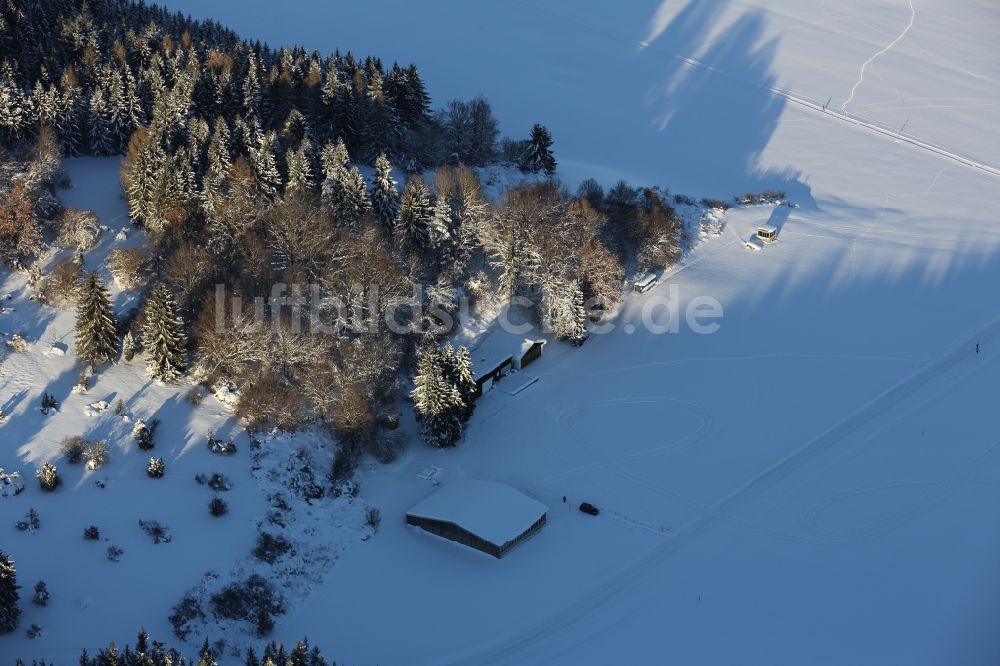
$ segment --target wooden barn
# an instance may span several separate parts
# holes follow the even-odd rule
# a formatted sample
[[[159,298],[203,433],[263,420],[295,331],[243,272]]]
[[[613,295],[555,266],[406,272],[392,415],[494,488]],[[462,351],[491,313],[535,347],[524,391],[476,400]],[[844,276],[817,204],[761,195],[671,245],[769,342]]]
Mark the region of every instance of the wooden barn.
[[[542,356],[542,349],[545,343],[545,340],[538,340],[524,339],[513,358],[514,367],[518,369],[522,369]]]
[[[436,535],[462,544],[500,558],[541,529],[546,522],[547,506],[504,484],[474,479],[462,478],[445,483],[436,492],[415,505],[406,513],[406,523]]]

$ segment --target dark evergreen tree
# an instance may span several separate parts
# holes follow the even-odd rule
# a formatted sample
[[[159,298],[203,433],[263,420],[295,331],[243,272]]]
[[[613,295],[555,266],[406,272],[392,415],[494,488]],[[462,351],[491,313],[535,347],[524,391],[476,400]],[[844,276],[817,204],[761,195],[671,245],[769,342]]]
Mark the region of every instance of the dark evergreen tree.
[[[424,249],[429,245],[431,238],[430,229],[433,213],[426,184],[420,176],[414,175],[407,182],[400,201],[400,206],[395,225],[395,231],[411,248]]]
[[[104,285],[94,271],[81,287],[76,312],[76,333],[75,350],[78,357],[90,364],[94,365],[114,359],[118,352],[118,341],[116,323],[110,300]]]
[[[14,561],[5,553],[0,550],[0,633],[7,633],[16,629],[20,619],[19,596]]]
[[[551,151],[552,141],[549,131],[542,124],[535,124],[532,129],[528,147],[522,170],[532,173],[544,172],[548,176],[554,175],[557,163]]]
[[[147,376],[162,382],[172,382],[179,378],[186,366],[186,351],[187,339],[183,322],[177,314],[176,304],[167,289],[162,283],[158,283],[153,289],[145,308],[145,319],[142,331],[142,345],[147,356],[146,363]]]

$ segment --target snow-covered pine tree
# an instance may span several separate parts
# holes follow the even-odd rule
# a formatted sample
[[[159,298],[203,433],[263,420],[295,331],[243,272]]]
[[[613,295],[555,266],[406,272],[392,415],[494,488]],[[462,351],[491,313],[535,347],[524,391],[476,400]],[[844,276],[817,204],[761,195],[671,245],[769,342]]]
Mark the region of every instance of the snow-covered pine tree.
[[[331,213],[338,224],[348,227],[356,227],[368,209],[368,199],[364,180],[357,168],[347,168],[349,157],[344,141],[338,138],[335,144],[327,144],[323,149],[321,158],[323,174],[323,180],[321,190],[323,203]]]
[[[27,102],[20,88],[7,76],[3,76],[0,80],[0,138],[8,142],[14,142],[21,138],[28,124],[30,115],[28,111]]]
[[[135,340],[131,331],[127,331],[123,339],[122,352],[123,358],[126,362],[130,362],[133,360],[135,353]]]
[[[399,194],[396,183],[391,174],[392,167],[385,153],[379,155],[375,162],[375,173],[370,195],[372,211],[375,221],[391,229],[397,217],[399,206]]]
[[[431,206],[427,187],[423,179],[414,174],[407,182],[400,201],[400,206],[395,225],[395,230],[412,248],[424,249],[430,241],[430,225],[433,215],[433,210]]]
[[[94,155],[107,156],[115,153],[115,132],[107,99],[102,88],[97,87],[91,95],[88,107],[88,129],[90,150]]]
[[[0,633],[8,633],[17,628],[20,619],[19,596],[14,561],[5,553],[0,550]]]
[[[76,334],[75,349],[78,357],[92,365],[113,360],[118,351],[118,340],[114,313],[104,285],[96,273],[92,272],[89,278],[81,287],[76,310]]]
[[[267,198],[272,199],[276,197],[281,188],[281,179],[273,149],[276,142],[274,131],[259,133],[258,143],[252,151],[250,157],[256,178],[259,191],[264,194]]]
[[[554,175],[557,164],[551,150],[552,138],[546,127],[540,124],[535,124],[532,129],[528,147],[522,170],[532,173],[544,172],[548,176]]]
[[[466,408],[457,388],[445,378],[446,367],[444,356],[434,345],[429,345],[420,352],[418,363],[418,373],[415,379],[415,388],[411,393],[421,425],[421,433],[424,440],[433,445],[443,447],[454,445],[461,435],[462,429],[461,413]]]
[[[207,152],[207,166],[203,177],[201,194],[200,198],[202,207],[208,217],[212,217],[215,211],[216,202],[232,162],[231,151],[231,137],[228,124],[224,118],[220,116],[215,121]]]
[[[455,353],[455,383],[465,407],[463,414],[463,422],[467,422],[474,412],[477,387],[474,376],[470,351],[466,346],[459,346]]]
[[[312,175],[308,157],[303,149],[306,143],[305,140],[302,145],[297,149],[293,148],[289,148],[286,152],[285,160],[288,174],[286,192],[301,192],[310,189],[312,184]]]
[[[142,330],[142,345],[147,356],[146,363],[146,372],[149,377],[164,382],[171,382],[180,377],[186,366],[186,350],[187,340],[183,322],[176,312],[176,304],[167,289],[162,283],[158,283],[154,288],[146,304],[145,313],[145,320]]]
[[[448,266],[454,260],[454,240],[451,230],[453,222],[452,217],[452,208],[447,196],[437,195],[428,227],[428,246],[433,251],[435,259],[439,266]]]
[[[60,80],[62,95],[60,101],[60,112],[56,121],[61,147],[64,154],[68,156],[77,156],[84,147],[84,135],[83,124],[84,108],[82,94],[73,67],[69,66],[63,73]]]

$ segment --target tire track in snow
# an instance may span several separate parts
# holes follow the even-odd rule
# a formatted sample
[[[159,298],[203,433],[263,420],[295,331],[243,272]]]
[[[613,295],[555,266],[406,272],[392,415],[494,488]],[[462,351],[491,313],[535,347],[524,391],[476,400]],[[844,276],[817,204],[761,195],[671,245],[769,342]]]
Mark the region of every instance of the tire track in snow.
[[[859,74],[859,78],[851,89],[848,99],[841,106],[841,110],[847,112],[847,107],[854,99],[855,94],[857,90],[863,82],[865,70],[873,61],[893,48],[898,42],[902,40],[912,27],[914,23],[916,13],[912,0],[907,0],[911,11],[911,16],[908,24],[898,36],[891,42],[883,48],[874,54],[862,64]]]

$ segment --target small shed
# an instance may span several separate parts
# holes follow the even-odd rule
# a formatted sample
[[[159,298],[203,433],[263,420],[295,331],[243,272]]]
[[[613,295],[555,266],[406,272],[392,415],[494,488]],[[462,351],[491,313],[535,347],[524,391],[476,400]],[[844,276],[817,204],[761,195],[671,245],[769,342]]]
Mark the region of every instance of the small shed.
[[[644,293],[656,285],[657,281],[655,273],[650,272],[645,274],[642,278],[636,281],[633,286],[633,291],[637,293]]]
[[[430,496],[419,502],[406,513],[406,523],[442,537],[482,551],[499,558],[540,530],[545,524],[548,509],[545,505],[502,483],[467,478],[451,480],[444,484]]]
[[[542,349],[545,343],[545,340],[539,340],[523,339],[513,358],[515,368],[520,369],[524,368],[537,359],[542,355]]]
[[[757,228],[757,232],[756,234],[759,239],[766,243],[771,243],[776,240],[777,228],[771,225],[762,225]]]

